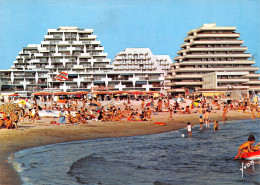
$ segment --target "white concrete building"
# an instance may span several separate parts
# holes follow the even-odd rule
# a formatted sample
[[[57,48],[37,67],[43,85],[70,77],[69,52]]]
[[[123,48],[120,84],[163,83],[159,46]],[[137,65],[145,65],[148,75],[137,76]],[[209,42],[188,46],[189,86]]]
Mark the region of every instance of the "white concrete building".
[[[181,50],[177,52],[178,56],[174,58],[176,62],[171,65],[171,69],[167,73],[166,79],[171,81],[165,84],[171,88],[167,91],[170,93],[184,93],[186,88],[201,91],[209,89],[214,90],[228,91],[231,89],[233,90],[260,91],[260,82],[259,80],[260,74],[255,72],[260,68],[252,66],[256,62],[250,58],[251,54],[244,52],[247,51],[247,47],[241,45],[245,42],[242,40],[238,40],[240,34],[235,32],[236,27],[218,27],[214,24],[210,23],[211,24],[205,24],[201,27],[188,32],[188,36],[184,39],[185,43],[181,45]],[[209,84],[209,78],[212,78],[214,84]],[[205,74],[212,73],[209,75]]]
[[[127,48],[116,55],[113,61],[114,69],[114,73],[119,74],[119,78],[120,82],[114,87],[120,90],[131,90],[154,91],[164,91],[164,78],[169,67],[172,61],[168,55],[154,55],[149,48]]]
[[[44,36],[44,40],[41,44],[29,45],[22,50],[16,58],[12,67],[8,70],[0,70],[0,86],[2,91],[6,91],[10,90],[15,91],[33,91],[37,89],[43,89],[51,87],[65,91],[74,90],[89,89],[93,86],[101,84],[105,81],[109,81],[106,78],[106,73],[114,68],[110,65],[111,60],[107,58],[107,53],[103,53],[104,49],[101,45],[100,41],[97,41],[97,36],[93,34],[93,29],[80,29],[77,27],[63,27],[63,26],[56,29],[49,29],[47,35]],[[55,77],[62,71],[68,73],[68,80],[64,81],[58,81]]]
[[[39,44],[29,45],[20,52],[10,69],[6,70],[0,70],[0,85],[1,91],[29,91],[33,92],[54,89],[54,91],[90,91],[94,88],[115,90],[132,90],[155,91],[163,91],[164,87],[164,77],[169,66],[172,61],[168,55],[153,55],[149,48],[129,48],[117,54],[112,65],[111,60],[107,58],[107,53],[104,53],[104,49],[97,40],[97,36],[93,34],[93,29],[80,29],[77,27],[66,27],[62,26],[57,29],[48,29],[47,35],[44,36],[44,40]],[[68,73],[68,79],[63,81],[56,80],[56,76],[62,72]]]

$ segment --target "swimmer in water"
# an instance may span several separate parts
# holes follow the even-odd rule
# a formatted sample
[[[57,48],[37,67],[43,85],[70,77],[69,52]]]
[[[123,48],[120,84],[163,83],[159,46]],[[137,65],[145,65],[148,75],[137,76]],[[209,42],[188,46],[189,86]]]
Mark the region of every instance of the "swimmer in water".
[[[254,148],[253,145],[255,141],[255,137],[252,135],[251,134],[248,138],[248,141],[242,144],[238,149],[238,153],[236,157],[234,158],[236,159],[240,158],[243,153],[252,152],[256,151],[260,149],[260,143],[258,143]]]

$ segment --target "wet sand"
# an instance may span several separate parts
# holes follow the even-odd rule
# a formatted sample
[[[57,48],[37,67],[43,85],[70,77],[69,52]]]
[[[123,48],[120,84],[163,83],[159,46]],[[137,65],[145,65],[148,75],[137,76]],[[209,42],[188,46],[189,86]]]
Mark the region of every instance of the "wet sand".
[[[152,121],[134,121],[130,122],[125,121],[121,122],[101,122],[91,121],[86,125],[75,125],[71,126],[61,125],[53,125],[47,124],[54,118],[43,118],[34,124],[26,122],[19,123],[19,130],[14,130],[0,129],[0,185],[13,184],[20,184],[22,183],[18,174],[7,161],[10,154],[24,149],[45,145],[57,143],[92,139],[105,138],[129,136],[143,135],[167,132],[183,128],[185,128],[187,122],[191,122],[192,126],[198,124],[199,120],[199,113],[187,114],[173,114],[174,120],[168,120],[169,114],[168,112],[163,112],[153,116]],[[252,119],[252,115],[248,113],[243,113],[235,111],[229,111],[227,117],[228,121],[235,120]],[[210,120],[211,122],[215,120],[222,122],[222,110],[213,110],[210,115]],[[157,121],[166,123],[166,125],[164,126],[153,124]],[[59,121],[57,117],[55,121]]]

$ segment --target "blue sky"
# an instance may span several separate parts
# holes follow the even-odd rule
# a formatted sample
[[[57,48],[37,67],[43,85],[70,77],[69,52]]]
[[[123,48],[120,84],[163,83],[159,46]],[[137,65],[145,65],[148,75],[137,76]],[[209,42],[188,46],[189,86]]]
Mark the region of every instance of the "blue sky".
[[[0,0],[0,59],[1,65],[0,69],[8,69],[13,63],[20,50],[29,44],[39,44],[47,33],[47,29],[54,29],[60,26],[77,26],[80,28],[92,28],[107,53],[109,58],[113,59],[116,54],[126,48],[137,47],[135,48],[143,47],[150,48],[154,54],[158,55],[163,54],[169,55],[172,59],[176,56],[181,44],[183,43],[188,31],[199,27],[203,24],[212,22],[217,24],[217,26],[237,26],[237,32],[241,35],[240,39],[244,40],[244,46],[248,46],[248,53],[257,54],[255,57],[256,62],[255,66],[260,66],[260,18],[259,14],[260,4],[260,0]]]

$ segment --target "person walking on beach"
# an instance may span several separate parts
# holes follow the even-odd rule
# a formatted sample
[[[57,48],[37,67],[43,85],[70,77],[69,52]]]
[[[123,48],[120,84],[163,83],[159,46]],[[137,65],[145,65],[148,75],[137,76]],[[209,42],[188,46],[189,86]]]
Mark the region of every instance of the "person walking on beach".
[[[192,125],[191,127],[190,122],[187,123],[187,128],[188,134],[191,139],[192,136]]]
[[[31,118],[34,124],[35,120],[35,115],[36,111],[34,107],[33,107],[31,111]]]

